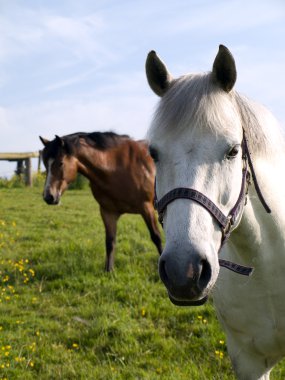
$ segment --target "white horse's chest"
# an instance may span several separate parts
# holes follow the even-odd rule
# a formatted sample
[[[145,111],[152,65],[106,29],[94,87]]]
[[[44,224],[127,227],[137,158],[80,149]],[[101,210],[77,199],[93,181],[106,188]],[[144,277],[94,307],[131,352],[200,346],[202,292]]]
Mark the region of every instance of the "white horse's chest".
[[[230,272],[222,268],[214,291],[214,302],[218,316],[228,335],[229,341],[233,340],[236,344],[235,351],[246,349],[265,357],[273,357],[278,360],[285,355],[285,290],[284,286],[285,264],[285,257],[284,260],[277,260],[275,265],[271,263],[270,266],[266,267],[266,260],[256,260],[255,271],[251,277],[247,278]],[[280,253],[275,251],[271,254],[280,257]]]

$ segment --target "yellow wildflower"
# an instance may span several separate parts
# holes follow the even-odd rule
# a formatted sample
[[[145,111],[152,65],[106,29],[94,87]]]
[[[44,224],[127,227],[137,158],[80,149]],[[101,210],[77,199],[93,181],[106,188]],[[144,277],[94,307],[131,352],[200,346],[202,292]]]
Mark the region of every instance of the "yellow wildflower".
[[[29,347],[29,349],[33,351],[34,352],[36,348],[36,344],[34,341]]]
[[[29,273],[30,272],[32,276],[35,276],[35,271],[33,269],[29,269]]]

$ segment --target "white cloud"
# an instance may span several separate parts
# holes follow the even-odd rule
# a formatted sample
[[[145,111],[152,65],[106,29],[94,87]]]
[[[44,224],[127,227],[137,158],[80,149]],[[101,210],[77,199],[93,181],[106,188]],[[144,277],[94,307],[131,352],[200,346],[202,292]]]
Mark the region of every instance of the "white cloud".
[[[91,15],[86,17],[78,18],[64,17],[54,15],[56,16],[48,16],[43,19],[43,24],[45,28],[45,34],[46,38],[51,39],[55,45],[61,45],[64,49],[69,51],[69,54],[76,55],[78,58],[83,59],[87,57],[92,60],[96,60],[96,54],[103,54],[103,57],[108,56],[113,56],[104,47],[100,42],[100,39],[106,28],[105,23],[102,18],[97,15]]]
[[[12,58],[22,55],[26,55],[32,51],[35,45],[39,43],[43,37],[44,33],[42,28],[36,20],[38,19],[37,14],[33,12],[23,10],[23,18],[18,18],[16,14],[14,18],[7,18],[4,14],[0,15],[0,61],[7,61]]]
[[[103,18],[98,15],[93,14],[83,17],[72,17],[62,16],[55,14],[51,11],[42,9],[34,10],[19,6],[18,11],[8,17],[4,14],[0,15],[0,60],[5,62],[18,57],[30,55],[39,55],[43,54],[47,55],[49,54],[52,59],[56,53],[59,59],[68,53],[70,59],[73,56],[82,60],[86,58],[96,61],[101,61],[106,58],[111,59],[115,56],[109,51],[105,47],[100,41],[103,38],[99,37],[105,32],[106,26]]]
[[[37,136],[41,135],[50,139],[56,134],[63,135],[81,131],[98,131],[113,130],[119,133],[125,133],[139,139],[145,136],[157,98],[151,94],[147,87],[142,85],[145,80],[141,72],[127,78],[114,75],[112,85],[102,87],[88,93],[76,94],[68,98],[34,103],[30,105],[2,109],[2,113],[5,117],[6,125],[10,125],[8,130],[1,129],[0,151],[33,151],[42,147]],[[22,137],[15,139],[8,138],[12,135]],[[0,123],[2,121],[0,109]]]
[[[94,74],[95,70],[95,67],[94,69],[88,70],[88,71],[72,77],[70,77],[64,80],[59,81],[55,83],[49,84],[43,89],[44,92],[48,92],[56,90],[73,85],[74,84],[78,83],[87,78],[92,74]]]
[[[104,28],[104,22],[99,16],[93,15],[84,18],[76,19],[69,17],[55,16],[51,16],[44,18],[44,24],[49,32],[57,37],[68,39],[74,41],[78,40],[81,42],[85,40],[90,40],[92,35],[98,32],[102,32]]]

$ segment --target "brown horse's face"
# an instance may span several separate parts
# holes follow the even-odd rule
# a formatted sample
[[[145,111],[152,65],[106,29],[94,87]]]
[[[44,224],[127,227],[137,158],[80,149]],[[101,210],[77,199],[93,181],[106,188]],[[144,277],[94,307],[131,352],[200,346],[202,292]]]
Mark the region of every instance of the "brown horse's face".
[[[46,178],[43,197],[47,204],[55,205],[59,203],[61,196],[71,182],[75,180],[77,173],[77,163],[76,158],[71,155],[68,150],[65,142],[62,138],[56,137],[56,139],[50,141],[40,138],[45,147],[42,153],[43,160],[46,170]]]

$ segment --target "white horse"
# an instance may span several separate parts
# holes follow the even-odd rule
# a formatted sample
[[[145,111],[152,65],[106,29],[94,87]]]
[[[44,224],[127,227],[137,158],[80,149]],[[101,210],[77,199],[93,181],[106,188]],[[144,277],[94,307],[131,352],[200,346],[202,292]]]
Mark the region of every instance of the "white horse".
[[[271,368],[285,356],[285,184],[284,176],[285,158],[285,145],[280,126],[268,110],[240,95],[233,89],[236,79],[236,68],[234,58],[225,46],[220,45],[211,73],[191,74],[174,79],[154,51],[149,53],[146,64],[147,77],[151,88],[161,99],[148,133],[150,152],[156,164],[157,171],[156,184],[157,204],[166,236],[166,245],[159,261],[159,272],[172,302],[178,305],[198,305],[204,303],[211,290],[218,317],[226,333],[228,350],[237,378],[245,380],[269,379]],[[233,270],[249,275],[250,271],[228,261],[255,268],[251,276],[242,276]],[[232,231],[229,241],[224,242]],[[220,268],[220,264],[231,269]]]

